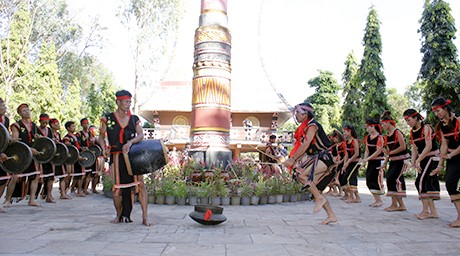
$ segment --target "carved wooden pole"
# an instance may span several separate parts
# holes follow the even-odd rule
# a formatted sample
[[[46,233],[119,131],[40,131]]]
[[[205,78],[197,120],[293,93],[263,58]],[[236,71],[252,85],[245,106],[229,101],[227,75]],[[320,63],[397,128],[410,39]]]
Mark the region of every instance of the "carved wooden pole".
[[[215,164],[226,166],[232,158],[230,147],[230,131],[231,73],[231,36],[227,27],[228,23],[227,12],[227,0],[201,0],[201,13],[198,27],[195,32],[194,47],[193,80],[191,123],[191,155],[195,158],[205,161],[208,167]]]

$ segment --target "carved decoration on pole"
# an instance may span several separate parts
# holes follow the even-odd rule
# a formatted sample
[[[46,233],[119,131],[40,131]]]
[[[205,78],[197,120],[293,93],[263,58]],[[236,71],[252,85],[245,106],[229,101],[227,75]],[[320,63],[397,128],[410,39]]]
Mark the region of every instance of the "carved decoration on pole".
[[[192,85],[193,87],[191,121],[191,155],[194,152],[205,152],[201,154],[202,158],[208,165],[215,164],[220,164],[227,165],[232,158],[230,148],[230,122],[231,112],[230,108],[231,98],[231,35],[228,29],[227,6],[227,0],[201,0],[201,12],[199,26],[195,31],[194,46],[193,80]]]

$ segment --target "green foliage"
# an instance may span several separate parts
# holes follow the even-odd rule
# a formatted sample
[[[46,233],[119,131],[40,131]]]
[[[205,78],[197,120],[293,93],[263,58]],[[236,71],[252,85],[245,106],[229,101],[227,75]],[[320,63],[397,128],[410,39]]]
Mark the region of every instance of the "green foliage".
[[[332,128],[336,128],[340,126],[340,112],[339,108],[340,98],[338,94],[340,87],[336,80],[333,76],[332,72],[328,71],[320,71],[320,75],[308,81],[308,83],[311,88],[315,88],[315,93],[307,98],[306,101],[309,102],[314,106],[316,118],[320,124],[321,123],[326,133],[330,132]]]
[[[453,41],[456,36],[456,31],[455,23],[449,4],[441,0],[427,1],[424,6],[424,10],[421,18],[419,21],[421,25],[419,32],[422,38],[422,46],[420,51],[423,55],[421,68],[419,74],[419,78],[422,92],[423,109],[430,113],[431,109],[430,105],[432,100],[441,96],[452,100],[452,107],[459,112],[460,108],[460,101],[458,96],[460,93],[460,66],[457,54],[457,49]],[[436,119],[433,113],[427,119],[432,122]]]
[[[388,91],[388,101],[391,106],[393,106],[393,109],[392,116],[394,119],[398,124],[398,126],[405,135],[409,135],[410,128],[409,127],[405,122],[403,118],[403,112],[409,108],[411,107],[409,99],[407,99],[404,95],[398,94],[397,90],[394,88],[389,88]]]
[[[50,42],[51,43],[44,43],[41,48],[39,57],[37,62],[35,65],[35,71],[34,82],[31,86],[31,93],[30,97],[35,100],[30,101],[30,106],[33,110],[32,114],[33,116],[32,120],[38,120],[38,116],[42,113],[46,113],[55,118],[62,120],[63,116],[62,110],[64,106],[62,99],[63,90],[59,78],[58,66],[56,62],[56,49],[54,43]]]
[[[343,92],[344,102],[342,106],[342,127],[345,125],[353,125],[357,132],[359,137],[363,137],[365,132],[364,126],[365,120],[363,120],[362,106],[362,102],[363,96],[361,90],[361,86],[359,82],[357,74],[358,70],[358,63],[352,51],[347,57],[345,64],[345,70],[342,76],[342,81],[344,85]]]
[[[377,118],[382,114],[384,110],[390,110],[387,100],[385,78],[383,71],[383,63],[380,56],[382,51],[382,45],[380,31],[380,22],[378,18],[376,10],[372,7],[369,13],[365,30],[365,34],[363,38],[364,52],[360,67],[358,71],[358,75],[361,86],[363,106],[362,107],[363,119],[372,118]]]

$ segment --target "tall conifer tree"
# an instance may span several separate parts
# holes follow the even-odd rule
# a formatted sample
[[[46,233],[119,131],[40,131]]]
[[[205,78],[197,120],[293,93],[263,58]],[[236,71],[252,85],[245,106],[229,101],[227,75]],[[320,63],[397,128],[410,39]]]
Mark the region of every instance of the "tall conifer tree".
[[[441,0],[435,0],[431,1],[427,0],[424,6],[424,10],[420,21],[421,26],[419,31],[422,43],[421,52],[423,55],[421,68],[419,74],[419,79],[422,86],[422,91],[423,109],[430,111],[430,105],[431,101],[436,98],[441,96],[452,100],[452,106],[458,111],[460,111],[460,70],[456,47],[453,41],[455,38],[456,31],[455,23],[449,4]],[[434,119],[434,115],[430,115],[430,120]]]
[[[383,70],[383,64],[381,59],[382,45],[380,31],[380,22],[378,18],[377,12],[372,6],[367,19],[364,38],[363,36],[364,53],[358,73],[361,84],[361,89],[363,93],[363,102],[362,106],[364,117],[364,119],[370,117],[374,118],[379,116],[384,110],[388,110],[389,106],[387,102],[386,87],[385,78]]]

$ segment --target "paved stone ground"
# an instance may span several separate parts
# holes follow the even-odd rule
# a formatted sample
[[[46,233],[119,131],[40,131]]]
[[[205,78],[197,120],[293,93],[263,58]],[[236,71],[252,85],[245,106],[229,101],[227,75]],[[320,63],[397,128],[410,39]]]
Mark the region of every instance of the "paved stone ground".
[[[134,222],[129,224],[111,224],[110,220],[115,216],[112,200],[101,195],[96,195],[50,204],[41,203],[45,206],[38,208],[26,206],[26,202],[20,202],[7,210],[6,214],[0,214],[0,254],[5,255],[201,255],[274,255],[278,256],[293,255],[460,255],[460,229],[447,228],[447,224],[455,219],[457,213],[449,200],[443,184],[442,200],[436,202],[440,215],[440,219],[418,220],[413,216],[422,209],[413,185],[408,185],[407,212],[385,212],[382,208],[371,208],[367,206],[374,201],[366,188],[363,180],[359,180],[360,190],[363,202],[359,204],[348,204],[336,198],[329,198],[339,220],[337,224],[325,225],[318,224],[325,216],[324,212],[312,215],[313,203],[309,201],[258,206],[225,206],[224,213],[228,220],[218,226],[202,226],[188,217],[194,206],[181,206],[149,205],[149,216],[153,224],[152,228],[141,226],[141,214],[140,205],[136,204],[132,215]],[[390,198],[384,198],[385,206],[389,206]]]

